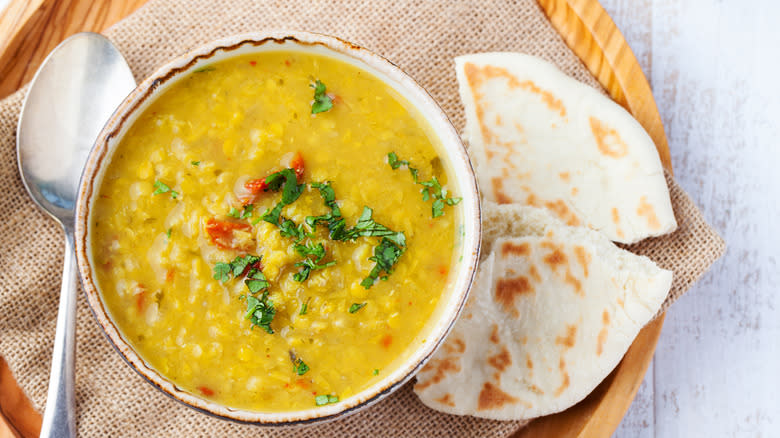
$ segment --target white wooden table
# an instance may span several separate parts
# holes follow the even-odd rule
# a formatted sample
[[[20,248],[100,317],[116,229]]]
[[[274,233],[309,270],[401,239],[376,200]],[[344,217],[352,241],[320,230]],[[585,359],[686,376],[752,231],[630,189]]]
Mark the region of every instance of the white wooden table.
[[[632,47],[651,83],[667,133],[677,179],[702,209],[705,216],[727,241],[727,253],[702,280],[669,311],[654,360],[637,397],[614,437],[624,438],[717,437],[780,437],[780,276],[777,265],[780,254],[780,60],[780,1],[766,0],[600,0]]]

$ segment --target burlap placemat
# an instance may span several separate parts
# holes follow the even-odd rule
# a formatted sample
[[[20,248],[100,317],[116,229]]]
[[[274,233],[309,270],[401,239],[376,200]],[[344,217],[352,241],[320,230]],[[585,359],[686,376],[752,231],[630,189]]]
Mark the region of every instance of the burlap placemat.
[[[540,56],[558,65],[566,73],[599,89],[598,84],[556,33],[534,0],[463,2],[442,1],[426,2],[399,0],[386,2],[298,0],[294,2],[214,0],[154,0],[106,32],[126,57],[139,80],[171,58],[212,39],[242,32],[276,28],[298,29],[331,34],[362,45],[396,62],[432,94],[458,128],[464,126],[452,58],[461,54],[484,51],[517,51]],[[428,409],[416,399],[409,384],[376,406],[342,420],[319,426],[279,430],[240,425],[199,414],[175,402],[153,389],[123,363],[100,331],[80,293],[77,323],[77,393],[79,433],[84,436],[207,436],[246,435],[271,436],[450,437],[505,436],[517,430],[520,424],[446,415]],[[0,242],[0,352],[37,409],[44,407],[59,290],[63,239],[58,226],[33,205],[18,177],[15,154],[15,130],[24,89],[0,102]],[[680,229],[672,235],[645,241],[630,249],[650,256],[664,268],[675,270],[674,286],[664,308],[689,288],[724,250],[723,240],[707,225],[687,195],[670,179],[672,198]]]

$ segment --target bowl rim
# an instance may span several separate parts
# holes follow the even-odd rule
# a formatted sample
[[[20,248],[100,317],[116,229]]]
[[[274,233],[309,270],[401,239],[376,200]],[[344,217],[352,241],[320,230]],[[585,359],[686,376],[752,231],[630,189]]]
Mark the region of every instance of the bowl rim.
[[[153,386],[171,398],[195,410],[220,418],[242,423],[269,426],[287,426],[331,421],[351,414],[375,404],[405,384],[428,362],[452,329],[466,302],[475,277],[481,246],[481,208],[478,184],[474,170],[461,139],[448,117],[431,95],[410,76],[389,60],[362,47],[333,36],[303,31],[277,30],[245,33],[221,38],[204,44],[166,63],[140,83],[120,104],[99,134],[90,153],[80,181],[75,218],[75,247],[78,269],[89,307],[109,342],[127,364]],[[119,142],[118,136],[126,132],[125,124],[143,111],[148,99],[155,100],[159,95],[155,91],[170,80],[189,74],[197,66],[222,53],[226,54],[223,60],[243,55],[233,52],[248,45],[251,49],[274,43],[281,45],[288,42],[303,47],[321,46],[325,51],[352,58],[360,69],[376,70],[395,82],[388,82],[384,77],[377,77],[398,92],[404,89],[419,101],[410,103],[430,126],[432,131],[442,144],[441,152],[446,152],[454,164],[463,163],[468,179],[457,183],[464,201],[462,222],[464,226],[463,247],[464,262],[458,269],[466,272],[458,275],[452,285],[453,291],[447,306],[455,305],[436,319],[425,344],[394,365],[396,369],[378,382],[335,404],[294,411],[264,412],[233,408],[199,397],[183,389],[149,365],[127,342],[105,307],[92,272],[89,224],[94,194],[100,184],[101,172],[110,161],[109,157]],[[417,359],[420,350],[425,352]]]

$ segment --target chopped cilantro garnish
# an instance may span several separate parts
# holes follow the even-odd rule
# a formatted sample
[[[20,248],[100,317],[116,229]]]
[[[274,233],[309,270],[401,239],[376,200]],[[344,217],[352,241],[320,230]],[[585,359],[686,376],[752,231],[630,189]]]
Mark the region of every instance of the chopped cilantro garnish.
[[[212,66],[208,65],[210,66],[205,66],[198,69],[194,70],[194,73],[201,73],[208,72],[216,70],[216,68]]]
[[[396,232],[373,220],[373,210],[366,205],[354,228],[347,228],[346,223],[335,200],[335,193],[329,183],[319,183],[315,182],[310,185],[318,189],[325,203],[332,211],[324,216],[310,216],[306,218],[306,222],[314,231],[318,223],[325,223],[328,227],[331,239],[343,241],[354,240],[358,237],[383,237],[380,243],[375,249],[375,256],[369,259],[377,262],[370,275],[360,283],[367,289],[371,287],[382,271],[390,275],[393,266],[404,251],[406,246],[405,234],[401,232]],[[304,274],[308,277],[308,271]]]
[[[284,206],[280,201],[273,209],[269,209],[265,211],[261,217],[263,220],[272,224],[276,225],[279,223],[279,219],[281,215],[281,211]]]
[[[270,175],[265,179],[266,191],[277,191],[282,190],[282,200],[272,209],[268,210],[262,215],[262,219],[278,226],[281,213],[283,207],[290,204],[298,199],[305,188],[305,184],[297,184],[297,178],[294,169],[288,168]]]
[[[379,369],[374,369],[373,371],[373,375],[375,376],[379,374]]]
[[[311,297],[310,297],[303,303],[302,304],[299,313],[299,315],[303,315],[307,314],[309,301],[310,301]]]
[[[308,366],[303,360],[299,358],[295,358],[293,361],[293,365],[294,371],[297,375],[301,376],[308,372],[310,368]]]
[[[310,85],[314,90],[314,100],[312,104],[311,110],[311,114],[315,114],[323,112],[330,110],[333,106],[333,102],[330,96],[326,95],[326,88],[325,84],[318,79],[315,83]]]
[[[230,264],[222,262],[217,262],[214,267],[214,273],[213,278],[219,281],[224,283],[230,279],[230,274],[232,271]]]
[[[434,218],[442,216],[444,213],[444,201],[440,199],[437,199],[433,202],[432,207],[432,217]]]
[[[387,237],[383,237],[379,245],[374,248],[374,255],[368,259],[377,263],[367,277],[361,281],[361,285],[367,289],[373,286],[382,271],[386,272],[389,276],[393,271],[393,267],[397,262],[399,258],[403,253],[405,249],[399,246]]]
[[[251,295],[244,296],[247,302],[247,309],[245,318],[251,321],[252,327],[257,326],[262,327],[268,334],[273,334],[274,332],[270,325],[274,317],[276,312],[274,308],[273,303],[268,297],[268,291],[265,291],[259,299]]]
[[[240,298],[245,298],[247,302],[246,318],[251,321],[252,327],[258,326],[264,329],[270,334],[274,333],[270,326],[275,314],[273,303],[268,297],[268,290],[270,284],[261,270],[260,262],[262,258],[258,256],[249,255],[239,256],[229,263],[219,262],[215,264],[213,278],[224,283],[232,278],[238,278],[246,273],[244,282],[251,295],[241,295]],[[260,299],[254,296],[262,291]]]
[[[166,235],[168,239],[170,239],[172,232],[172,228],[170,228],[166,231]]]
[[[349,313],[355,313],[367,305],[367,303],[353,303],[349,308]]]
[[[251,293],[255,294],[268,288],[270,285],[265,276],[259,269],[255,268],[251,268],[245,280],[245,283]]]
[[[303,224],[296,225],[294,221],[284,218],[283,217],[281,223],[279,224],[280,232],[283,237],[290,237],[294,238],[296,243],[297,243],[304,239],[308,234],[304,231]]]
[[[332,395],[319,395],[315,397],[315,402],[317,406],[321,406],[329,404],[337,403],[339,400],[338,396]]]
[[[170,193],[171,197],[174,199],[178,198],[179,193],[172,190],[169,186],[162,182],[158,180],[156,180],[153,185],[155,189],[152,195],[157,195],[166,193]]]
[[[435,176],[426,181],[419,181],[418,176],[418,170],[410,166],[409,162],[405,160],[400,160],[394,152],[388,153],[388,163],[394,171],[403,165],[408,167],[413,177],[415,183],[423,186],[421,192],[423,201],[434,200],[432,206],[432,218],[441,217],[444,213],[444,208],[445,204],[449,206],[457,205],[463,198],[455,198],[447,197],[447,191],[441,185]]]
[[[311,271],[316,270],[323,269],[330,266],[335,265],[336,261],[331,261],[323,264],[319,264],[325,256],[326,252],[322,243],[315,244],[309,241],[306,245],[296,244],[294,248],[301,256],[305,257],[303,261],[295,263],[295,266],[303,268],[293,276],[295,281],[302,282],[308,279]]]
[[[199,161],[191,161],[191,164],[194,166],[199,166],[201,162]]]
[[[308,365],[299,357],[298,358],[293,350],[289,351],[290,358],[292,362],[294,371],[298,376],[304,375],[309,369]]]
[[[233,207],[231,207],[227,215],[230,217],[237,218],[239,218],[241,213],[240,212],[237,208]]]

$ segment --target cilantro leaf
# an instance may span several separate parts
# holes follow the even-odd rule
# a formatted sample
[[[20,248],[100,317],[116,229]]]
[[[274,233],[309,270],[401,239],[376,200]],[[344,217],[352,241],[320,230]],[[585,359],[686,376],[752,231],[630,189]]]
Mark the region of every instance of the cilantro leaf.
[[[328,404],[329,400],[327,395],[319,395],[315,397],[315,402],[317,406],[322,406]]]
[[[252,214],[254,206],[253,204],[243,205],[243,209],[239,218],[240,219],[246,219],[252,216]]]
[[[222,262],[217,262],[213,268],[214,272],[213,278],[223,283],[230,279],[230,274],[232,271],[230,264]]]
[[[268,297],[268,291],[265,291],[259,299],[250,295],[245,296],[247,303],[247,310],[245,316],[246,319],[250,320],[252,326],[250,327],[258,326],[264,329],[268,334],[273,334],[274,332],[270,325],[274,317],[276,312],[274,308],[273,303]]]
[[[302,303],[299,315],[306,315],[308,310],[308,305],[311,299],[311,297],[308,297],[304,303]]]
[[[432,217],[434,218],[442,216],[444,213],[444,201],[441,199],[437,199],[433,202],[432,207]]]
[[[227,215],[230,217],[232,217],[238,219],[240,216],[240,212],[237,208],[233,207],[231,207]]]
[[[305,373],[309,371],[309,368],[307,364],[300,359],[298,359],[298,363],[294,366],[296,374],[300,376],[304,375]]]
[[[296,243],[297,243],[304,239],[308,234],[304,231],[303,224],[296,225],[294,221],[284,218],[283,217],[281,223],[279,224],[280,232],[283,237],[290,237],[294,238]]]
[[[382,271],[389,275],[393,272],[393,267],[405,250],[405,249],[398,246],[391,240],[386,237],[384,237],[374,250],[374,255],[368,259],[376,263],[369,275],[360,283],[364,288],[369,289],[375,283]]]
[[[296,374],[300,376],[304,375],[310,369],[308,365],[299,357],[297,357],[294,351],[290,349],[289,354],[293,365],[293,369]]]
[[[169,240],[171,237],[172,232],[172,228],[170,228],[166,231],[166,235]]]
[[[261,291],[265,290],[270,287],[270,283],[267,280],[264,274],[258,269],[252,268],[249,272],[244,282],[251,293],[255,294]]]
[[[311,114],[315,114],[323,112],[330,110],[333,106],[333,102],[330,96],[326,95],[326,87],[324,83],[317,79],[315,83],[310,85],[314,90],[314,100],[312,104],[311,110]]]
[[[247,267],[250,267],[257,264],[261,261],[261,257],[248,254],[244,256],[237,256],[230,264],[232,271],[234,277],[238,277],[247,271]]]
[[[175,199],[178,197],[179,193],[173,190],[166,184],[158,180],[156,180],[153,185],[155,189],[152,195],[157,195],[166,193],[170,193],[172,198]]]
[[[388,163],[394,171],[403,165],[408,166],[415,183],[424,187],[421,190],[422,200],[427,201],[433,199],[432,210],[432,217],[435,218],[444,215],[444,205],[452,206],[457,205],[463,198],[447,198],[447,190],[442,187],[436,176],[432,176],[430,180],[424,181],[419,181],[418,176],[418,170],[411,167],[409,162],[405,160],[400,160],[394,152],[388,153]]]
[[[199,166],[201,162],[199,161],[191,161],[191,164],[194,166]]]
[[[351,313],[355,313],[367,305],[367,303],[352,303],[348,310],[350,314]]]
[[[373,375],[375,376],[379,374],[379,369],[374,369],[373,371]]]

